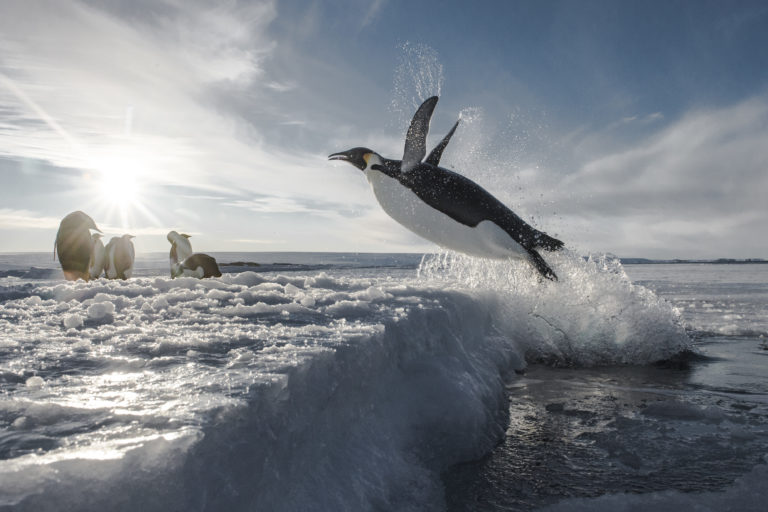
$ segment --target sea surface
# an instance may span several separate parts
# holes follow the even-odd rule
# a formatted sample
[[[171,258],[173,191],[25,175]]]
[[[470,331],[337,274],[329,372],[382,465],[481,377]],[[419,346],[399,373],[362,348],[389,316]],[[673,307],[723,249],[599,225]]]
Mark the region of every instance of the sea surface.
[[[169,278],[167,254],[139,254],[133,279],[126,281],[65,282],[50,253],[0,254],[0,510],[290,511],[711,510],[765,511],[768,475],[768,264],[704,264],[626,265],[607,255],[546,255],[561,280],[543,282],[524,264],[485,261],[451,254],[213,253],[225,274],[218,279]]]

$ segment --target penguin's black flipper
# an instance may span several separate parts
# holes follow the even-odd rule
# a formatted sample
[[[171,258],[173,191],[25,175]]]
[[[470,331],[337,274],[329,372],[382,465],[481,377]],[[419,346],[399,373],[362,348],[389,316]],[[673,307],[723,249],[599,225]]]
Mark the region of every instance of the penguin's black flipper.
[[[426,139],[432,114],[438,100],[438,96],[433,96],[423,102],[414,115],[406,135],[405,148],[401,166],[401,172],[407,172],[420,163],[426,154]]]
[[[435,166],[439,166],[440,159],[443,151],[449,142],[459,124],[459,119],[456,122],[448,133],[436,147],[434,148],[425,161],[427,163]]]

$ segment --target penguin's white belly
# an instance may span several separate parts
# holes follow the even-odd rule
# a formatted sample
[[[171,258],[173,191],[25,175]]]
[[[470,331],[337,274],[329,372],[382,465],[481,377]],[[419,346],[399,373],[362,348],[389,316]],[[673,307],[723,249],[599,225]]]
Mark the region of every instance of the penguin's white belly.
[[[116,279],[121,272],[122,272],[126,279],[131,278],[133,270],[134,259],[134,255],[129,248],[118,247],[115,243],[109,249],[108,254],[105,255],[108,262],[106,274],[109,279]],[[117,268],[116,259],[116,251],[126,251],[130,259],[130,263],[127,268]]]
[[[177,257],[179,264],[185,260],[193,254],[191,246],[187,239],[183,238],[182,237],[181,241],[177,242]]]
[[[526,250],[496,224],[487,220],[481,221],[475,228],[460,223],[424,202],[413,192],[396,180],[378,171],[366,170],[366,176],[378,201],[386,213],[403,226],[420,236],[442,247],[474,256],[499,259],[511,258],[528,258]]]
[[[181,272],[181,276],[186,277],[192,277],[200,279],[204,277],[205,273],[203,267],[199,266],[198,268],[192,269],[184,267]]]
[[[106,257],[105,249],[102,243],[100,242],[95,243],[93,248],[91,264],[89,273],[91,278],[94,279],[98,278],[103,273],[105,265]]]
[[[115,258],[114,256],[115,252],[115,248],[113,244],[110,248],[109,246],[106,256],[107,263],[106,274],[107,278],[112,279],[116,279],[118,271],[115,267]]]

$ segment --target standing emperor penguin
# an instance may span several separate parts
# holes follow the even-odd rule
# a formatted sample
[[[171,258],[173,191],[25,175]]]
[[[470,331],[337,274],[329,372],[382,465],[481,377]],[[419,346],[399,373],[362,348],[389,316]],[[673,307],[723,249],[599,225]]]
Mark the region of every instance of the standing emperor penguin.
[[[175,231],[170,231],[167,235],[167,240],[171,243],[171,247],[169,255],[171,276],[176,277],[179,271],[179,264],[190,257],[193,253],[189,239],[191,235],[185,234],[181,234]]]
[[[91,217],[81,211],[76,211],[67,215],[61,222],[56,237],[54,249],[54,260],[58,251],[58,258],[61,264],[65,279],[72,281],[79,279],[88,281],[90,277],[91,256],[93,243],[90,230],[101,232]]]
[[[135,237],[129,234],[125,234],[120,237],[112,237],[105,249],[106,255],[106,275],[108,279],[120,279],[125,280],[130,278],[133,271],[135,256],[135,252],[133,244],[130,240]]]
[[[425,101],[416,111],[406,135],[404,155],[401,161],[388,159],[365,147],[358,147],[330,155],[328,159],[346,161],[363,171],[373,190],[375,196],[384,211],[400,224],[422,237],[442,247],[475,256],[498,259],[518,258],[529,261],[544,278],[558,280],[556,275],[539,253],[540,249],[554,251],[563,248],[563,242],[533,228],[482,187],[466,177],[438,165],[443,151],[458,127],[458,120],[448,133],[426,158],[426,139],[432,114],[438,100],[436,95]]]
[[[103,235],[99,233],[94,233],[91,235],[92,241],[92,246],[91,259],[89,272],[91,280],[99,278],[104,271],[106,263],[106,253],[104,245],[101,239]]]

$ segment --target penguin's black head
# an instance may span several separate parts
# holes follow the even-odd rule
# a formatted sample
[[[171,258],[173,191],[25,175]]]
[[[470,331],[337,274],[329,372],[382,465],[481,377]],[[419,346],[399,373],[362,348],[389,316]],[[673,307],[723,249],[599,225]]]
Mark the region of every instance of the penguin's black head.
[[[98,232],[101,232],[91,217],[81,211],[76,211],[67,215],[60,223],[60,229],[76,231],[81,230],[94,230]]]
[[[365,147],[357,147],[346,151],[333,154],[329,156],[329,160],[341,160],[349,163],[361,170],[365,170],[368,165],[367,159],[375,152]]]

